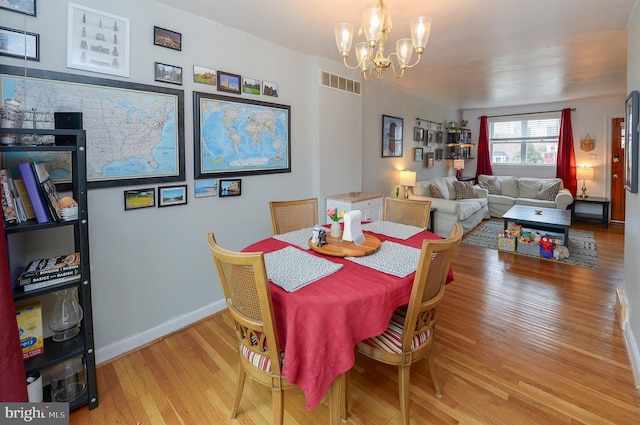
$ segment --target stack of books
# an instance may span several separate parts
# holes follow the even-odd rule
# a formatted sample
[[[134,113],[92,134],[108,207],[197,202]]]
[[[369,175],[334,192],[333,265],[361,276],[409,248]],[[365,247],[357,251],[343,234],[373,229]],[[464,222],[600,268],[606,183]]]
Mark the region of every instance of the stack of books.
[[[28,263],[24,270],[20,275],[18,279],[18,286],[25,292],[43,288],[50,286],[78,281],[81,279],[80,270],[80,255],[77,251],[76,253],[60,256],[34,260]]]

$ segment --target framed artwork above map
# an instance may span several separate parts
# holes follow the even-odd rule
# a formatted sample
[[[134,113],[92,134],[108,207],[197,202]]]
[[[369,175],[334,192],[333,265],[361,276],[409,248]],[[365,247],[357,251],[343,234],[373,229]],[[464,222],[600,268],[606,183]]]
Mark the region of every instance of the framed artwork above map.
[[[193,92],[194,108],[194,139],[195,179],[207,179],[221,177],[233,177],[258,174],[287,173],[291,171],[290,106],[201,92]]]

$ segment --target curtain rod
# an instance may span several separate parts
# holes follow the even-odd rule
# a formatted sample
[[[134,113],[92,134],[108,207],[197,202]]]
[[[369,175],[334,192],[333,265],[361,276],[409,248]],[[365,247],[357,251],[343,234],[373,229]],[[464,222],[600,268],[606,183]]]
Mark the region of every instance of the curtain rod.
[[[426,119],[420,118],[421,117],[416,117],[416,120],[420,121],[424,121],[432,124],[436,124],[441,126],[444,125],[440,122],[437,122]]]
[[[505,117],[514,116],[528,115],[537,114],[547,113],[556,112],[561,112],[564,110],[560,109],[562,110],[554,110],[535,112],[522,113],[512,114],[507,114],[499,115],[487,116],[487,118]],[[570,108],[571,111],[575,111],[577,109],[575,108]],[[479,120],[482,117],[478,117]]]

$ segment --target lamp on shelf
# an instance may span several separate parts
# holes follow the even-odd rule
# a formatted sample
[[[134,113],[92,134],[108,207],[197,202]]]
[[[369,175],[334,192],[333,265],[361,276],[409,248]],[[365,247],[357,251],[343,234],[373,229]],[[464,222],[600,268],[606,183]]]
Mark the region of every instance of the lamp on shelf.
[[[407,170],[405,171],[400,171],[400,177],[399,184],[404,187],[404,198],[409,198],[408,190],[408,186],[415,186],[416,180],[416,172],[411,171]]]
[[[461,180],[462,176],[462,170],[464,169],[465,161],[461,159],[455,159],[453,162],[453,166],[456,171],[456,178]]]
[[[363,21],[359,32],[365,34],[366,42],[356,43],[355,50],[357,64],[353,67],[348,65],[347,61],[351,48],[353,36],[353,25],[349,23],[340,23],[335,26],[335,38],[338,50],[343,58],[344,65],[351,70],[360,69],[365,79],[369,78],[373,72],[377,73],[377,78],[382,80],[384,71],[390,68],[396,77],[401,78],[404,74],[406,68],[411,68],[418,64],[428,42],[431,26],[431,18],[422,16],[410,20],[410,27],[411,39],[407,38],[399,39],[396,43],[396,51],[385,57],[384,45],[392,28],[391,17],[382,0],[378,0],[376,8],[366,9],[363,13]],[[418,56],[414,64],[410,64],[414,47]],[[392,61],[395,55],[396,62]],[[395,68],[399,66],[399,71]]]
[[[584,167],[577,167],[576,172],[576,176],[578,180],[583,180],[582,191],[580,197],[584,199],[589,196],[586,195],[586,180],[594,180],[594,168],[590,167],[582,166]]]

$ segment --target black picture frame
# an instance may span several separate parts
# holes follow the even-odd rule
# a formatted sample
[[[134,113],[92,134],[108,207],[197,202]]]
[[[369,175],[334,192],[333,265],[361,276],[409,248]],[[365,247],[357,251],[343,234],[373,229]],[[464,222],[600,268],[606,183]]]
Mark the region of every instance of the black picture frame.
[[[182,43],[182,35],[181,33],[170,30],[156,26],[155,25],[153,29],[154,33],[154,45],[174,50],[181,51]]]
[[[5,56],[35,61],[39,61],[39,34],[17,30],[5,27],[0,27],[0,38],[3,42],[0,42],[0,55]]]
[[[180,205],[186,205],[188,200],[187,199],[187,184],[183,185],[166,186],[158,187],[158,207],[164,207]]]
[[[169,170],[165,169],[159,170],[154,169],[157,173],[139,176],[130,174],[93,176],[89,172],[87,185],[88,189],[122,186],[132,186],[185,181],[185,140],[184,117],[184,91],[174,88],[165,87],[135,83],[119,80],[115,80],[29,68],[0,65],[0,78],[26,78],[34,83],[48,83],[66,85],[77,94],[86,88],[91,91],[92,101],[98,102],[111,97],[122,98],[121,94],[113,91],[131,92],[135,95],[157,95],[170,101],[175,105],[175,113],[166,124],[175,130],[175,143],[171,148],[175,155],[172,159],[175,165],[175,169]],[[76,112],[84,112],[84,125],[87,135],[87,161],[95,164],[96,160],[91,158],[101,152],[101,141],[95,142],[100,138],[104,139],[104,134],[97,135],[98,129],[90,124],[92,119],[103,119],[103,117],[94,117],[82,108]],[[153,131],[158,124],[146,119],[137,124],[139,133]],[[113,128],[121,129],[127,125],[127,114],[116,114],[117,119],[112,123]],[[69,154],[64,152],[56,153],[51,152],[46,154],[52,157],[48,161],[66,162],[58,157]],[[26,152],[22,159],[16,158],[22,162],[29,161],[34,152]],[[66,110],[67,106],[62,104],[51,105],[52,110]],[[67,182],[61,182],[61,188],[67,191],[70,187]],[[27,85],[27,90],[32,93],[36,92]],[[116,142],[111,138],[111,142],[114,147]],[[127,145],[122,145],[122,149],[128,149]],[[22,106],[32,108],[30,104]],[[124,143],[130,139],[122,139]],[[54,181],[57,188],[59,183]],[[170,152],[167,148],[163,152]]]
[[[154,64],[154,73],[155,81],[179,85],[182,85],[182,81],[183,77],[182,67],[162,63],[156,62]]]
[[[291,106],[272,103],[245,98],[233,97],[203,92],[193,92],[194,130],[194,179],[208,179],[222,177],[236,177],[248,175],[283,173],[291,173]],[[253,113],[266,119],[273,118],[279,130],[287,134],[277,141],[279,148],[266,159],[258,156],[259,152],[254,149],[246,150],[241,146],[236,150],[225,142],[232,143],[229,133],[221,141],[214,139],[214,132],[203,127],[214,125],[214,120],[208,119],[207,113],[214,111],[218,114],[223,114],[227,110],[237,115]],[[256,156],[237,157],[240,161],[231,162],[228,152],[238,155],[248,152]],[[251,140],[238,139],[238,143],[251,143]],[[271,137],[271,129],[264,137]]]
[[[403,119],[398,117],[382,115],[382,157],[403,157]]]
[[[222,71],[217,71],[217,89],[218,91],[236,94],[241,94],[242,82],[241,76],[237,74],[234,74]]]
[[[624,173],[624,186],[627,191],[634,193],[638,193],[638,169],[639,129],[639,96],[638,91],[633,91],[625,98],[625,120]]]
[[[435,159],[436,161],[440,161],[443,160],[443,150],[442,148],[439,148],[435,149]]]
[[[22,1],[8,0],[11,7],[5,6],[0,6],[0,9],[3,9],[18,13],[19,13],[36,17],[36,0],[20,0]]]
[[[152,207],[155,207],[156,202],[155,193],[155,189],[152,187],[148,188],[131,190],[124,190],[124,211],[134,210]]]
[[[219,197],[240,196],[241,194],[241,187],[242,179],[219,179]]]

